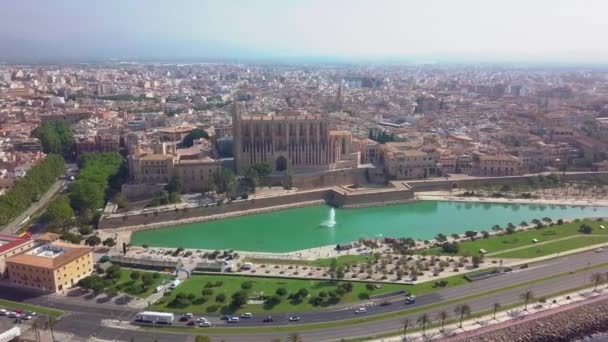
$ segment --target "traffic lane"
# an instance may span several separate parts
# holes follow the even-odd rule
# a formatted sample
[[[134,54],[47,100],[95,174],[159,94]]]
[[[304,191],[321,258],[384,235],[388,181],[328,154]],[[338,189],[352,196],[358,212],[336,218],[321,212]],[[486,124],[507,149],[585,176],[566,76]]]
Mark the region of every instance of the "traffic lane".
[[[608,267],[599,269],[583,272],[566,276],[557,281],[550,280],[534,285],[509,290],[502,293],[480,297],[466,301],[473,311],[490,310],[495,302],[500,302],[504,305],[518,301],[519,295],[526,290],[532,290],[538,297],[589,283],[590,276],[595,272],[608,272]],[[383,320],[352,325],[301,332],[300,334],[305,340],[322,341],[331,341],[374,334],[380,334],[401,329],[403,319],[408,318],[414,322],[421,313]],[[288,335],[283,333],[263,333],[230,335],[213,333],[213,328],[192,328],[192,334],[203,334],[214,337],[220,340],[249,342],[268,341],[274,338],[280,338]],[[132,331],[112,328],[103,328],[96,336],[101,338],[114,337],[118,335],[127,337],[125,341],[132,337],[136,339],[152,337],[149,331],[143,330]],[[161,328],[156,330],[157,341],[176,341],[175,337],[165,337],[168,335],[175,336],[175,333],[163,332]],[[445,310],[453,317],[453,311],[457,303],[426,311],[433,316],[441,310]],[[177,334],[182,340],[187,335]]]
[[[356,317],[354,310],[359,307],[365,307],[369,311],[365,315],[378,314],[426,305],[442,301],[494,290],[500,288],[561,273],[568,269],[579,268],[608,261],[603,253],[596,253],[592,251],[567,256],[559,259],[550,260],[529,264],[528,268],[515,270],[489,278],[423,295],[418,296],[415,304],[405,306],[403,298],[387,306],[380,306],[378,301],[373,305],[353,305],[348,308],[340,310],[328,310],[313,312],[295,312],[291,314],[269,314],[259,315],[249,319],[243,319],[238,323],[219,323],[226,327],[276,325],[292,325],[324,322],[334,320],[342,320]],[[288,317],[295,314],[301,318],[299,322],[289,322]],[[263,319],[269,315],[275,320],[271,323],[264,323]]]
[[[485,310],[491,310],[496,302],[506,305],[519,301],[519,295],[527,290],[533,291],[537,297],[545,296],[549,294],[583,285],[590,284],[589,279],[594,272],[608,272],[608,267],[600,269],[588,271],[566,276],[557,281],[550,280],[529,286],[509,290],[502,293],[484,296],[466,301],[474,313]],[[395,318],[333,328],[329,328],[310,331],[303,331],[299,334],[306,340],[323,341],[331,341],[362,336],[367,336],[375,334],[380,334],[401,329],[403,320],[408,318],[413,324],[422,312],[410,315],[405,315]],[[244,335],[237,338],[230,335],[214,334],[210,328],[205,334],[229,341],[253,342],[264,341],[287,335],[269,333]],[[440,311],[444,310],[450,314],[451,318],[455,318],[454,310],[458,303],[426,311],[433,317]]]

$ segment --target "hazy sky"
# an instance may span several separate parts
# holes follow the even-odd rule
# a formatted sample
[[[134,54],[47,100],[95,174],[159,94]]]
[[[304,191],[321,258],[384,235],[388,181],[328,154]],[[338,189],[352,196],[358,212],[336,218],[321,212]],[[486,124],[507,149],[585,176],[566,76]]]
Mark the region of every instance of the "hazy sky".
[[[474,59],[579,61],[601,62],[608,61],[608,0],[303,0],[13,0],[0,0],[0,58],[91,57],[169,58],[202,57],[289,57],[302,56],[363,58],[406,57],[437,59],[455,57]]]

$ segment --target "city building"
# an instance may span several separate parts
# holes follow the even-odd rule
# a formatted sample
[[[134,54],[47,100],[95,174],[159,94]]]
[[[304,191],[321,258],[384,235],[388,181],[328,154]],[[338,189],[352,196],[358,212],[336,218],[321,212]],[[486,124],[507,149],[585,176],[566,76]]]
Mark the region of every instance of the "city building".
[[[387,175],[389,179],[417,179],[438,176],[437,166],[439,155],[434,143],[430,139],[425,137],[421,143],[399,142],[391,142],[381,145],[381,156],[385,169]]]
[[[359,146],[353,143],[351,132],[330,130],[328,116],[319,114],[311,114],[304,112],[289,111],[279,114],[272,113],[264,114],[247,114],[243,103],[237,101],[233,108],[233,118],[234,156],[238,173],[243,174],[253,165],[257,163],[268,163],[274,171],[280,172],[288,170],[301,171],[321,171],[355,168],[359,165]]]
[[[522,164],[519,158],[506,154],[478,154],[473,155],[473,174],[477,176],[510,176],[522,174]]]
[[[146,152],[139,152],[129,156],[129,161],[130,183],[135,184],[150,185],[167,183],[174,174],[178,174],[180,178],[183,192],[199,192],[205,190],[212,180],[214,175],[221,172],[221,161],[211,157],[210,151],[201,146],[197,145],[187,149],[176,149],[175,145],[164,143],[154,145],[154,151]]]
[[[23,253],[11,257],[6,260],[7,271],[10,281],[15,286],[32,288],[47,292],[61,292],[77,284],[79,280],[91,274],[93,270],[93,261],[92,252],[93,248],[78,245],[56,242],[57,241],[43,244]]]
[[[22,238],[12,235],[0,234],[0,278],[5,278],[7,274],[6,271],[6,263],[7,259],[20,253],[22,253],[34,247],[34,240],[27,238]]]

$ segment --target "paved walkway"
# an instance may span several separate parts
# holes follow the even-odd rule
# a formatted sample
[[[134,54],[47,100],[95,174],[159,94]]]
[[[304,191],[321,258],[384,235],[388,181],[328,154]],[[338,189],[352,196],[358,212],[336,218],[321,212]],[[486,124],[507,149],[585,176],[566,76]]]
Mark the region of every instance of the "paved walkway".
[[[45,194],[43,194],[39,201],[32,203],[24,212],[1,228],[0,232],[13,234],[19,230],[26,219],[48,204],[49,200],[61,189],[64,184],[64,180],[58,180],[53,184]]]
[[[426,330],[426,334],[424,337],[421,331],[407,335],[407,339],[403,335],[395,337],[374,340],[374,342],[391,342],[441,340],[447,342],[464,341],[468,338],[522,323],[528,321],[548,316],[594,302],[604,300],[608,297],[606,290],[599,289],[597,293],[590,290],[573,292],[569,294],[563,294],[558,297],[547,298],[546,303],[529,303],[526,312],[523,305],[507,310],[498,312],[495,317],[491,314],[472,319],[468,319],[463,321],[462,327],[458,327],[458,323],[446,323],[444,330],[439,327]],[[410,329],[421,327],[415,322],[411,322]],[[430,322],[437,323],[436,317],[430,317]],[[455,318],[453,312],[448,312],[451,320]],[[571,300],[564,299],[569,295]],[[556,304],[552,303],[555,298]]]

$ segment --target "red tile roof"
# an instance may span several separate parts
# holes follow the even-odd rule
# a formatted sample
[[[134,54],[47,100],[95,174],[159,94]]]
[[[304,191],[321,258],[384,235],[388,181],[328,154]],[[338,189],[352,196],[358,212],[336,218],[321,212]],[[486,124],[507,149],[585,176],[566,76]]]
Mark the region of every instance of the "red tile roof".
[[[0,234],[0,241],[7,242],[1,245],[0,246],[0,254],[17,247],[30,241],[28,240],[30,239],[16,237],[18,236],[10,235]]]

